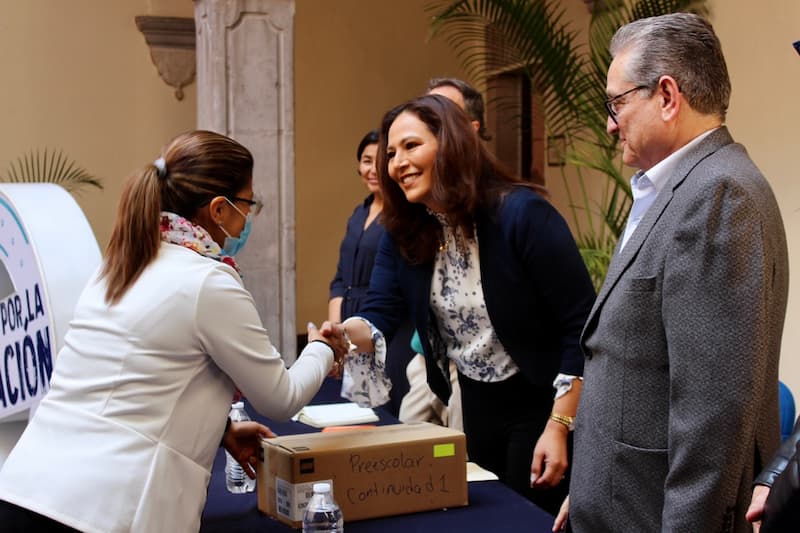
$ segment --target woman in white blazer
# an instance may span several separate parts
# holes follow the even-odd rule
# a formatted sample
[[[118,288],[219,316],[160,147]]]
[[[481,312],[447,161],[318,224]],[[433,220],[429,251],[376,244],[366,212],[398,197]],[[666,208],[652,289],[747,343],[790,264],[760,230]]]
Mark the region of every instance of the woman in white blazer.
[[[197,131],[180,135],[166,146],[159,158],[128,179],[123,191],[113,232],[100,269],[80,296],[71,325],[55,364],[50,389],[0,472],[0,518],[4,532],[28,530],[135,531],[198,531],[214,456],[222,439],[252,476],[258,437],[272,435],[267,427],[254,423],[233,424],[226,432],[226,415],[237,386],[260,413],[274,419],[287,419],[309,402],[334,364],[334,350],[310,324],[308,346],[288,371],[262,325],[250,294],[244,289],[233,256],[245,243],[252,219],[262,207],[252,190],[252,156],[248,150],[230,138],[212,132]]]

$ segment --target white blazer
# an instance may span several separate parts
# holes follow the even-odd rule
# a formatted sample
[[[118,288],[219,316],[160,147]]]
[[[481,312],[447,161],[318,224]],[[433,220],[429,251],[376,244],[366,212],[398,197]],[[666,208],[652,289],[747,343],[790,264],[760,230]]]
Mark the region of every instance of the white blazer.
[[[116,305],[108,306],[104,300],[106,285],[95,277],[81,295],[63,348],[57,356],[50,389],[0,473],[0,498],[84,531],[198,531],[212,464],[223,433],[235,382],[258,412],[273,419],[287,419],[309,402],[320,386],[332,363],[332,351],[322,343],[311,343],[289,371],[265,332],[251,297],[233,268],[179,246],[162,243],[158,256]]]

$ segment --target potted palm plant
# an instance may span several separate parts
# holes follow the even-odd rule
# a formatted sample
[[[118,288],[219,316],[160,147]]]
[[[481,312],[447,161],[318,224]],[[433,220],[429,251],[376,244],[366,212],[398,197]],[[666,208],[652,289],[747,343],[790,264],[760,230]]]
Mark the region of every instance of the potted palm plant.
[[[613,0],[585,1],[591,12],[587,45],[580,44],[579,32],[566,17],[563,0],[440,0],[430,4],[432,36],[443,38],[454,48],[471,78],[485,83],[488,73],[511,67],[524,73],[541,103],[548,137],[563,139],[565,167],[560,167],[579,250],[597,288],[603,283],[614,247],[624,228],[632,201],[630,186],[615,139],[606,133],[605,78],[610,62],[608,44],[617,28],[635,19],[680,11],[691,11],[702,14],[709,13],[706,0]],[[597,179],[604,181],[597,187]]]
[[[92,186],[103,190],[102,180],[91,175],[87,171],[65,156],[61,150],[57,151],[45,149],[42,153],[37,150],[24,154],[10,164],[2,181],[14,183],[53,183],[61,186],[72,194],[78,193],[84,186]]]

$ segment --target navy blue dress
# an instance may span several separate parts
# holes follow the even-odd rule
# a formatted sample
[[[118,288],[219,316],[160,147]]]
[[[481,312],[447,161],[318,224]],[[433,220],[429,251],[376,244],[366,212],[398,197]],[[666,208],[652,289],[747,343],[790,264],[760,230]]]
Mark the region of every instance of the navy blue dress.
[[[370,194],[362,204],[358,205],[348,220],[345,236],[341,243],[336,275],[330,285],[330,299],[342,296],[341,315],[342,321],[356,314],[366,295],[379,243],[385,232],[384,228],[379,222],[379,217],[372,221],[368,227],[364,228],[374,197]],[[406,367],[415,354],[409,345],[414,330],[411,322],[408,318],[402,322],[387,348],[387,373],[392,382],[389,403],[383,406],[398,417],[401,401],[409,389],[406,371]]]

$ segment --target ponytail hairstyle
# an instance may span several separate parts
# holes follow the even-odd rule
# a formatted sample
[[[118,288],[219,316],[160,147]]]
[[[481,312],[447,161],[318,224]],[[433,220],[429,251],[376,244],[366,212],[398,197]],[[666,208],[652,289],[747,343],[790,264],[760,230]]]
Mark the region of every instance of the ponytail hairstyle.
[[[200,208],[206,205],[217,196],[231,197],[247,186],[252,178],[253,158],[246,148],[232,139],[211,131],[196,130],[178,135],[164,147],[159,159],[130,176],[125,183],[119,203],[113,231],[106,251],[101,276],[107,281],[106,302],[112,305],[117,303],[150,263],[156,258],[160,245],[160,212],[168,211],[192,220]]]

